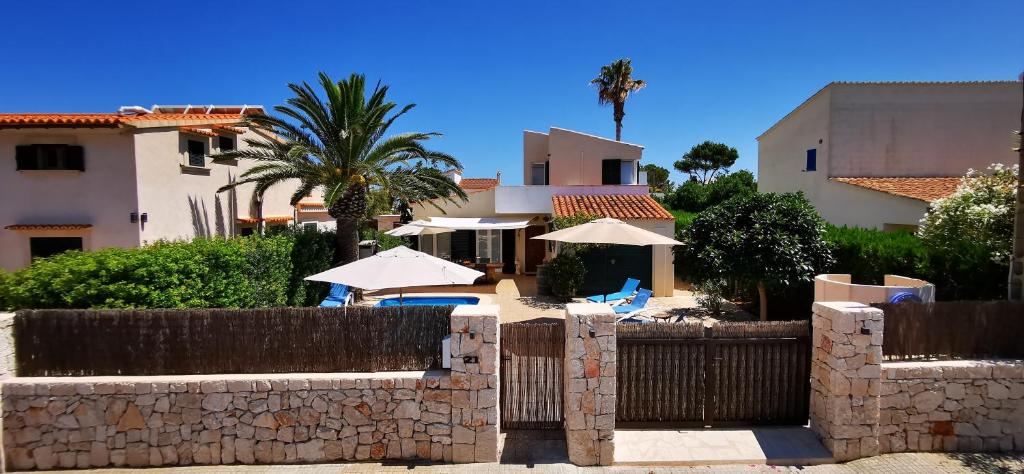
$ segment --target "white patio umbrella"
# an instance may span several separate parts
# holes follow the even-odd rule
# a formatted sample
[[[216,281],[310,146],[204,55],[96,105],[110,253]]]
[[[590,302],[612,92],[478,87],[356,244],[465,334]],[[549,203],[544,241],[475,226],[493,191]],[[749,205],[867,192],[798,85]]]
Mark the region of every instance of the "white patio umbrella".
[[[601,218],[587,223],[533,237],[533,239],[548,240],[570,243],[591,244],[611,244],[641,246],[654,245],[683,245],[682,243],[673,239],[626,223],[620,220],[611,218]]]
[[[533,239],[548,240],[568,243],[587,244],[610,244],[640,246],[659,245],[683,245],[681,242],[629,224],[615,218],[600,218],[587,223],[533,237]]]
[[[306,277],[305,280],[344,284],[353,287],[371,290],[387,288],[399,288],[419,286],[431,286],[461,284],[471,284],[485,273],[420,252],[400,246],[357,261]],[[400,289],[400,303],[403,296]]]
[[[431,235],[455,232],[453,229],[433,227],[426,227],[422,225],[428,222],[421,220],[416,221],[413,221],[400,227],[384,232],[388,235],[399,237],[425,235]]]

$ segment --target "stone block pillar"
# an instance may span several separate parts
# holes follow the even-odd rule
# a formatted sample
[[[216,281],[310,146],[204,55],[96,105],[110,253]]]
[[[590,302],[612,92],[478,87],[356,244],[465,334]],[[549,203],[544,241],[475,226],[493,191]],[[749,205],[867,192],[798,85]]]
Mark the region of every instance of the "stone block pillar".
[[[810,426],[837,461],[846,461],[879,454],[879,407],[881,387],[881,367],[883,327],[883,312],[879,309],[853,302],[829,302],[813,304],[813,343],[811,373]]]
[[[614,458],[614,439],[616,396],[616,347],[615,314],[607,304],[567,304],[565,326],[566,335],[565,348],[565,383],[564,387],[566,443],[570,461],[579,466],[612,465]]]
[[[456,307],[451,316],[451,347],[452,461],[458,463],[483,462],[497,462],[498,424],[498,328],[499,307],[495,305],[463,305]]]

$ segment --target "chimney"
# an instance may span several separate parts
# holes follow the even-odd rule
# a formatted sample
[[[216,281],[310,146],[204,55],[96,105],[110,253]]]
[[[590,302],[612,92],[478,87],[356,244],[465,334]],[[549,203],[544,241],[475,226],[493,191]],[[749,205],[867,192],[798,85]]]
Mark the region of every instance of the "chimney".
[[[497,184],[500,185],[501,183],[501,175],[502,173],[499,169],[496,174],[496,176]]]
[[[444,174],[457,184],[460,184],[462,179],[462,170],[458,169],[452,169],[445,172]]]

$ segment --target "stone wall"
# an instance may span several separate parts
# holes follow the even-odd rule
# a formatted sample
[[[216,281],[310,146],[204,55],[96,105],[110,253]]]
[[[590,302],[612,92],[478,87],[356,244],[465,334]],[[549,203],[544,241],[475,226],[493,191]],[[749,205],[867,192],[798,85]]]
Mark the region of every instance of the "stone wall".
[[[194,376],[10,378],[2,384],[3,441],[7,467],[18,470],[118,466],[134,467],[200,464],[238,464],[347,461],[391,459],[418,459],[449,462],[496,461],[497,452],[497,308],[488,306],[457,307],[452,316],[452,367],[451,371],[335,374],[211,375]]]
[[[832,302],[813,304],[813,342],[810,419],[812,428],[838,462],[885,453],[909,451],[943,451],[952,452],[1024,450],[1024,361],[945,361],[881,363],[884,315],[881,310],[857,303]]]
[[[0,380],[14,376],[15,369],[13,329],[14,313],[0,313]]]
[[[451,413],[453,452],[451,460],[455,462],[497,462],[498,407],[498,328],[498,306],[457,306],[451,317],[452,334],[451,345],[452,364],[451,371]]]
[[[810,405],[810,426],[837,461],[845,461],[878,454],[880,375],[883,315],[881,310],[858,303],[844,302],[814,303],[812,316],[813,338]]]
[[[567,304],[565,323],[566,336],[565,349],[565,424],[567,448],[570,461],[579,466],[610,465],[614,462],[614,439],[616,396],[616,347],[615,314],[607,304]]]
[[[886,363],[882,365],[883,372],[880,411],[880,450],[884,453],[910,451],[1024,451],[1024,361],[940,361],[936,362],[916,362]]]

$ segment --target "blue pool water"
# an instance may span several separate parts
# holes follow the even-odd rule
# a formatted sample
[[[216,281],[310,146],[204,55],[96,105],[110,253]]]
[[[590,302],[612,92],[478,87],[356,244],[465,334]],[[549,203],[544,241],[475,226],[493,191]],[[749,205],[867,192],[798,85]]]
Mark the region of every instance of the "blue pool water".
[[[476,297],[453,296],[449,297],[429,296],[414,296],[412,297],[405,297],[402,301],[405,306],[436,306],[459,305],[475,305],[479,303],[480,299]],[[381,307],[400,306],[399,298],[387,298],[380,301],[374,306]]]

